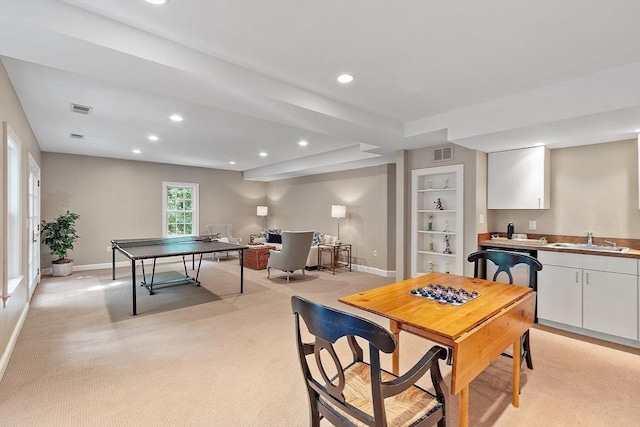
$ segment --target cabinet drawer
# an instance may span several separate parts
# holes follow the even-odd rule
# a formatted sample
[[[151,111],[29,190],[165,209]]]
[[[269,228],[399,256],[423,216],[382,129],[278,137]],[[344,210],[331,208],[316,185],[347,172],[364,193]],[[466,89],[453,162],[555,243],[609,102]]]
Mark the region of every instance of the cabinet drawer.
[[[538,252],[538,260],[544,265],[553,265],[567,267],[596,270],[634,275],[638,275],[638,261],[635,259],[610,256],[594,255],[570,253],[563,253],[540,250]]]

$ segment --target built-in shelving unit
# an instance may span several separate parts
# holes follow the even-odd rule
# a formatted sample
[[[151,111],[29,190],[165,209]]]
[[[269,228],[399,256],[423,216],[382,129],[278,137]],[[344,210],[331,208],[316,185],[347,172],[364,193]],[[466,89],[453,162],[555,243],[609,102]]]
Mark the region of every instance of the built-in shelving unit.
[[[411,272],[413,278],[427,273],[431,270],[435,272],[449,272],[455,274],[463,274],[463,165],[455,165],[412,170],[412,187]]]

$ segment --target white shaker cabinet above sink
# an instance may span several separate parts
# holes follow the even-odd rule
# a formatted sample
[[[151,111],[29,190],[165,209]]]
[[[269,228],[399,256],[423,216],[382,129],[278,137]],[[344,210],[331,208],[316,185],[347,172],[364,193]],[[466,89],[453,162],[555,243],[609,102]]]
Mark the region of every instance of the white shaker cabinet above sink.
[[[488,153],[488,196],[487,205],[488,209],[550,209],[550,150],[546,147],[541,146],[522,149]]]

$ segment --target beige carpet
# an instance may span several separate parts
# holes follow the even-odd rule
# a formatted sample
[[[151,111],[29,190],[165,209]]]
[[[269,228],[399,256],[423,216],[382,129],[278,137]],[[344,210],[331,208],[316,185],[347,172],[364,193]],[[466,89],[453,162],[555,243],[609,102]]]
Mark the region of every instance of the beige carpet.
[[[131,287],[127,269],[118,270],[119,279],[112,282],[110,270],[78,272],[67,278],[44,278],[32,301],[31,310],[0,386],[0,426],[308,426],[307,398],[295,350],[290,296],[296,294],[368,317],[388,327],[387,321],[338,304],[336,298],[393,281],[355,271],[336,274],[312,271],[304,279],[298,273],[289,284],[277,274],[267,281],[265,271],[245,270],[245,294],[239,295],[237,259],[219,262],[205,261],[201,272],[202,288],[186,285],[163,288],[151,297],[143,288],[138,288],[138,317],[131,316]],[[510,359],[498,358],[470,387],[470,426],[640,426],[640,355],[623,347],[603,345],[537,328],[531,332],[535,371],[524,370],[520,409],[510,405]],[[417,360],[432,344],[415,336],[402,335],[402,369]],[[450,398],[448,404],[449,425],[457,425],[457,397]],[[181,271],[181,264],[161,265],[162,274],[170,275]],[[445,382],[451,371],[444,365]]]

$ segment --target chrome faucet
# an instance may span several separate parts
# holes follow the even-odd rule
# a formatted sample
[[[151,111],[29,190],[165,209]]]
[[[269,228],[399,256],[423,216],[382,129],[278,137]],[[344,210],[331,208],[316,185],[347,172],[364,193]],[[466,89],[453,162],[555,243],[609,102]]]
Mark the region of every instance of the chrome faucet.
[[[618,243],[614,242],[608,240],[604,240],[604,242],[609,244],[614,248],[618,247],[617,246],[617,244]]]
[[[591,231],[587,231],[587,245],[593,245],[593,232]]]

